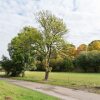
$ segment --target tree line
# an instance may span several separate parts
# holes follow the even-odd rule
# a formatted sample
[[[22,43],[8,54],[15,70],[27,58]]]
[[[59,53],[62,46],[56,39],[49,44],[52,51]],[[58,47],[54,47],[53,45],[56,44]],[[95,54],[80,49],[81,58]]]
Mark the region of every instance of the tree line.
[[[95,40],[93,41],[87,45],[86,44],[82,44],[77,47],[74,46],[76,45],[65,43],[67,44],[63,45],[62,49],[58,51],[60,52],[57,54],[55,54],[55,56],[52,57],[55,57],[50,60],[50,66],[54,67],[53,68],[52,71],[65,72],[96,72],[94,73],[100,72],[100,40]],[[43,67],[41,67],[43,62],[39,61],[37,63],[37,71],[44,71]]]
[[[50,12],[48,11],[40,11],[40,12],[36,14],[36,19],[39,25],[39,27],[37,28],[30,26],[25,27],[20,31],[16,37],[14,37],[8,45],[8,53],[9,51],[10,58],[3,56],[1,61],[0,62],[2,67],[5,71],[7,76],[17,76],[21,75],[23,76],[25,75],[25,71],[30,70],[45,71],[45,75],[44,79],[47,80],[49,76],[49,72],[54,71],[64,71],[64,72],[68,71],[87,72],[99,72],[100,66],[100,40],[97,40],[93,41],[88,45],[83,44],[76,48],[75,45],[71,44],[67,42],[63,39],[64,35],[67,34],[68,30],[65,24],[62,19],[58,18]]]

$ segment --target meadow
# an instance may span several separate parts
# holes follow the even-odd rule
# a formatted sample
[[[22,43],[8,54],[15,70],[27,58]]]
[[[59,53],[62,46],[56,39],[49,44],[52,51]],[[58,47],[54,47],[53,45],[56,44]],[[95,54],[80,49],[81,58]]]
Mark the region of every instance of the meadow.
[[[29,81],[42,83],[46,84],[50,84],[55,85],[66,87],[76,89],[84,90],[96,93],[100,93],[100,74],[94,73],[75,73],[59,72],[52,72],[50,73],[48,81],[44,81],[44,79],[43,81],[45,73],[43,72],[36,72],[28,71],[25,73],[25,77],[13,77],[14,79],[23,80]]]
[[[11,98],[8,100],[59,100],[57,98],[43,94],[39,92],[30,90],[31,89],[22,88],[8,83],[4,81],[0,81],[0,100],[7,100],[4,98]]]

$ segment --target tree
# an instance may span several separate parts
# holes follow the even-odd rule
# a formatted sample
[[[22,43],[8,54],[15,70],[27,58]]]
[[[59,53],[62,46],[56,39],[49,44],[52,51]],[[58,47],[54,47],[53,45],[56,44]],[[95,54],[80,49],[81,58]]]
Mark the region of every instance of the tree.
[[[85,72],[89,71],[88,70],[89,64],[88,58],[86,50],[85,52],[81,52],[75,59],[74,62],[76,67],[78,67],[84,71]]]
[[[100,52],[100,40],[95,40],[91,42],[88,46],[88,50],[90,51],[95,50],[99,50]]]
[[[90,66],[93,70],[95,72],[99,72],[100,70],[100,51],[96,50],[91,50],[93,51],[89,51],[88,54]]]
[[[62,48],[59,52],[60,55],[64,58],[68,57],[67,58],[69,57],[73,59],[74,57],[75,59],[76,53],[76,48],[73,44],[65,43],[66,44],[62,45]]]
[[[62,36],[68,31],[66,28],[66,26],[63,21],[63,20],[56,17],[51,13],[47,11],[42,11],[40,12],[39,12],[36,18],[41,27],[41,29],[42,41],[41,41],[43,46],[44,46],[43,52],[45,63],[45,80],[48,80],[49,72],[50,72],[52,68],[50,66],[50,60],[52,53],[52,51],[55,49],[56,50],[60,49],[60,46],[63,42],[64,41]]]
[[[86,51],[81,53],[77,56],[75,60],[76,66],[80,67],[82,69],[86,72],[92,72],[90,71],[94,72],[98,72],[100,69],[100,51],[95,51],[97,50],[94,51],[90,51],[86,52]]]
[[[67,57],[63,59],[62,70],[65,71],[72,71],[74,69],[73,62],[72,58],[68,57]]]
[[[77,55],[81,53],[83,51],[87,51],[87,45],[85,44],[81,44],[81,46],[80,44],[78,48],[77,46]]]
[[[17,64],[22,65],[20,66],[16,66],[18,67],[22,67],[21,70],[22,76],[24,76],[24,72],[27,70],[29,70],[35,66],[34,62],[36,53],[35,49],[36,50],[36,46],[38,45],[35,45],[39,42],[37,41],[42,39],[41,38],[39,31],[36,30],[38,29],[31,27],[25,27],[16,37],[12,39],[11,43],[8,45],[8,49],[10,57],[14,63],[15,62]],[[31,46],[34,45],[35,47]]]

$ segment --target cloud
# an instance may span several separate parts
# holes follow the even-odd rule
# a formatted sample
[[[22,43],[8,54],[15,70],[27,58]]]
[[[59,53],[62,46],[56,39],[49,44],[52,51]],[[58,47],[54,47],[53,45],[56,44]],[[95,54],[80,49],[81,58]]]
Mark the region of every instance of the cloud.
[[[84,43],[88,43],[96,39],[100,39],[100,13],[99,15],[100,7],[100,0],[74,0],[77,1],[73,3],[73,0],[0,0],[0,47],[0,56],[1,58],[2,54],[8,55],[7,50],[7,46],[8,44],[14,36],[18,35],[17,34],[23,26],[28,25],[35,25],[34,16],[33,14],[38,11],[43,10],[49,10],[57,16],[63,19],[65,22],[69,30],[69,32],[65,37],[65,39],[78,46],[79,44]],[[76,10],[73,10],[74,9]]]

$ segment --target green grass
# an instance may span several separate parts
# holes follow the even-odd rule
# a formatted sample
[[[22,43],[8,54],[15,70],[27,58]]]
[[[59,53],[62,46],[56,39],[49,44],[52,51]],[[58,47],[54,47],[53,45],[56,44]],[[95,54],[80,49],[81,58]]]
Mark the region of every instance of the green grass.
[[[90,73],[66,73],[68,72],[63,73],[51,72],[49,78],[50,79],[46,82],[47,81],[43,81],[44,75],[46,73],[42,72],[26,72],[26,73],[25,77],[16,77],[15,79],[25,80],[30,81],[44,83],[49,84],[62,86],[76,89],[88,90],[88,91],[100,93],[100,74]]]
[[[13,99],[10,100],[59,100],[57,98],[46,95],[38,92],[34,91],[24,88],[19,87],[14,85],[12,85],[6,82],[2,81],[0,81],[0,100],[5,100],[5,97],[9,97]]]

